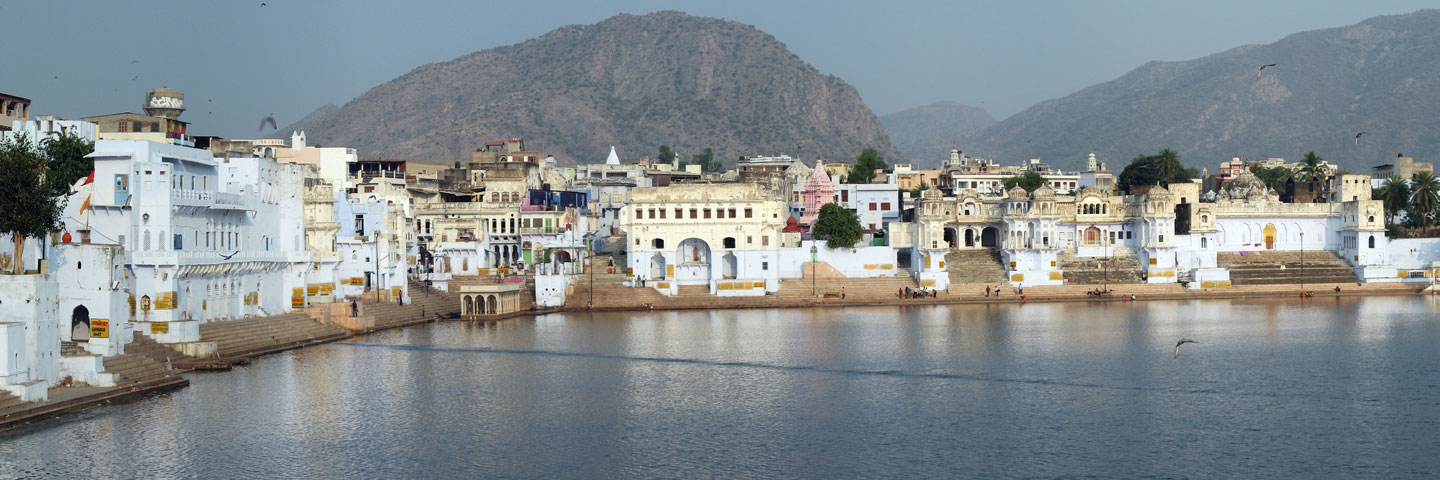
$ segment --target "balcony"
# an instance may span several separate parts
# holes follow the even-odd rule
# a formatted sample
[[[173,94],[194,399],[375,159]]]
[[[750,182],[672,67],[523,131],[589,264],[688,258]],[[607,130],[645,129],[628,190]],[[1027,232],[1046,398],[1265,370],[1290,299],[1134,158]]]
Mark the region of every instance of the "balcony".
[[[213,208],[229,210],[244,210],[249,211],[254,209],[251,202],[253,198],[245,195],[222,192],[215,192],[213,195]]]
[[[214,192],[195,190],[171,190],[171,199],[172,205],[182,206],[203,207],[212,207],[214,204]]]

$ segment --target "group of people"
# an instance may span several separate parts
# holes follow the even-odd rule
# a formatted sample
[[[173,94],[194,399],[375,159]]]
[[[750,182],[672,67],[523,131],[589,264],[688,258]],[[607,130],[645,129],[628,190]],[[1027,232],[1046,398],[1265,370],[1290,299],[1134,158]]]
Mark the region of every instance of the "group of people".
[[[932,289],[913,289],[909,287],[904,287],[897,290],[897,298],[915,298],[936,297],[939,293]]]
[[[1106,289],[1096,288],[1087,291],[1087,295],[1096,296],[1100,296],[1116,292],[1114,289]]]
[[[992,293],[997,297],[999,297],[1001,293],[1001,289],[999,285],[992,287],[986,286],[985,293],[985,297],[990,297]],[[1024,287],[1016,287],[1014,291],[1019,295],[1024,296]]]

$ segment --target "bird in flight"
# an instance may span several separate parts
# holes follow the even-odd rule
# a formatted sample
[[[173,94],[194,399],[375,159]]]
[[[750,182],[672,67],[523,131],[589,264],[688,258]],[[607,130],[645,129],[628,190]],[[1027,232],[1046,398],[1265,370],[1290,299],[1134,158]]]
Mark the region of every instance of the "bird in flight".
[[[220,254],[219,256],[225,260],[229,260],[235,256],[240,252],[238,250],[228,255]]]
[[[1355,135],[1354,140],[1355,144],[1358,145],[1358,140],[1367,132],[1360,132]]]
[[[1261,78],[1261,73],[1265,68],[1270,67],[1277,66],[1277,64],[1270,64],[1262,65],[1257,72],[1257,80]]]
[[[1174,354],[1174,358],[1178,358],[1178,354],[1180,349],[1180,346],[1187,343],[1200,343],[1193,340],[1183,338],[1177,342],[1175,346]]]
[[[267,116],[261,120],[259,130],[263,131],[267,123],[270,125],[271,129],[278,129],[276,122],[273,116]]]

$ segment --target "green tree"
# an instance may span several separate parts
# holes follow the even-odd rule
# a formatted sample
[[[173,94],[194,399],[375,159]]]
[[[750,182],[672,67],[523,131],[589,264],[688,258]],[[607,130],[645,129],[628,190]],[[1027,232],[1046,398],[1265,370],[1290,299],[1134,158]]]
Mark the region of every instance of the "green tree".
[[[1420,214],[1420,218],[1412,220],[1422,227],[1427,227],[1434,224],[1433,218],[1440,212],[1440,181],[1430,172],[1420,172],[1413,175],[1410,184],[1411,199],[1410,204],[1414,211]]]
[[[873,148],[866,148],[859,153],[856,157],[856,162],[848,175],[847,182],[853,184],[867,184],[872,182],[874,178],[876,170],[885,170],[887,166],[882,156]]]
[[[1386,212],[1388,222],[1393,223],[1396,215],[1400,212],[1405,210],[1409,206],[1410,194],[1409,184],[1402,178],[1392,176],[1388,178],[1383,182],[1381,187],[1375,191],[1374,198],[1382,201]]]
[[[1322,165],[1323,159],[1312,151],[1307,153],[1303,159],[1296,174],[1297,180],[1309,182],[1323,182],[1328,181],[1329,175],[1324,165]]]
[[[659,163],[668,164],[672,163],[676,157],[676,155],[668,145],[662,145],[659,147],[658,160]]]
[[[700,165],[703,172],[723,172],[724,168],[723,163],[715,159],[713,148],[707,147],[702,154],[692,155],[691,160],[683,163],[685,165]]]
[[[826,246],[830,248],[843,248],[852,247],[862,238],[863,232],[857,214],[835,203],[828,203],[822,206],[815,222],[812,232],[816,239],[826,239]]]
[[[920,198],[924,191],[929,189],[929,185],[922,181],[914,188],[910,190],[912,198]]]
[[[0,200],[0,231],[9,233],[14,244],[14,255],[11,261],[13,275],[24,273],[23,249],[27,238],[38,238],[61,228],[61,207],[55,194],[46,182],[46,159],[25,135],[21,134],[10,138],[0,144]]]
[[[46,179],[53,194],[63,198],[71,193],[69,188],[77,181],[90,175],[94,169],[94,160],[85,156],[94,152],[94,143],[69,132],[63,132],[58,136],[45,139],[41,144],[41,152],[47,159]]]
[[[1144,155],[1136,156],[1121,172],[1117,186],[1122,191],[1128,193],[1132,187],[1152,185],[1158,185],[1167,186],[1172,183],[1188,182],[1193,175],[1193,170],[1185,169],[1178,153],[1171,149],[1165,148],[1155,155]]]
[[[1046,179],[1036,171],[1030,170],[1021,175],[1007,177],[1002,180],[1002,184],[1006,192],[1018,186],[1024,188],[1027,192],[1031,192],[1046,184]]]
[[[1279,167],[1265,168],[1259,165],[1253,165],[1248,169],[1269,188],[1277,192],[1281,192],[1285,191],[1286,182],[1294,176],[1295,172],[1289,168],[1285,167]]]

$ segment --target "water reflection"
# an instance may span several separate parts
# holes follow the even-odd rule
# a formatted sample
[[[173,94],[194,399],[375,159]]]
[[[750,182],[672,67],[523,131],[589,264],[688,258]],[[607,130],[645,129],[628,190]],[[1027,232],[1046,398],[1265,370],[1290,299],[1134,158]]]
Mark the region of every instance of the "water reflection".
[[[880,308],[558,314],[498,323],[449,323],[420,326],[264,358],[230,373],[193,375],[190,388],[130,404],[100,408],[0,436],[0,477],[418,477],[1012,477],[1021,476],[1420,477],[1437,475],[1440,382],[1434,297],[1351,299],[1078,303]],[[1172,359],[1172,344],[1182,336],[1202,341]]]

